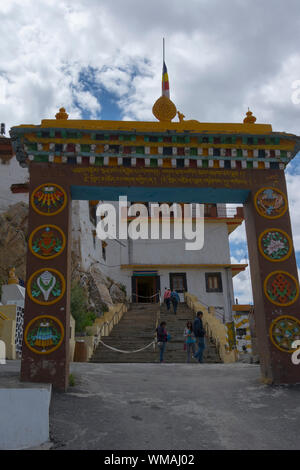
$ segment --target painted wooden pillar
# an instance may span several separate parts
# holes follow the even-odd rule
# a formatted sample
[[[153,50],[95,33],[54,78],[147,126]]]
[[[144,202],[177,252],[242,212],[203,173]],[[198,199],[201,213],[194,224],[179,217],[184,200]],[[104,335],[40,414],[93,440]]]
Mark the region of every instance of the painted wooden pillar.
[[[29,238],[28,243],[25,308],[24,319],[24,332],[21,371],[21,381],[50,383],[57,389],[65,391],[68,385],[69,367],[70,309],[70,253],[71,241],[70,237],[71,223],[71,201],[67,179],[59,177],[49,178],[46,167],[42,174],[33,164],[30,170],[30,200],[28,234]]]
[[[300,311],[299,288],[297,268],[293,245],[284,171],[279,171],[271,185],[265,186],[263,175],[254,182],[249,200],[245,205],[245,217],[254,303],[255,309],[255,316],[258,344],[260,354],[262,378],[267,383],[282,384],[295,383],[300,382],[300,367],[292,363],[291,357],[294,350],[292,346],[293,341],[300,338]]]

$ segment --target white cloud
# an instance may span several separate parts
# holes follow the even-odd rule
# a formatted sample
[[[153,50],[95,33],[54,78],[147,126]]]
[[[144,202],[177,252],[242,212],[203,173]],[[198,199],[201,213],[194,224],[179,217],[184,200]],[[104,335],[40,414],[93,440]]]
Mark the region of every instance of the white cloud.
[[[249,265],[249,261],[247,257],[245,257],[245,251],[243,252],[244,256],[238,256],[243,253],[238,253],[236,258],[233,254],[231,257],[231,264],[248,264],[247,268],[241,272],[233,278],[234,296],[238,301],[239,304],[246,304],[253,303],[252,289],[251,284],[250,270]]]
[[[299,107],[291,102],[291,82],[300,78],[300,62],[297,46],[300,35],[298,21],[300,6],[296,0],[290,0],[288,9],[280,0],[272,0],[272,8],[266,16],[265,3],[255,0],[250,3],[239,0],[209,0],[192,0],[184,3],[180,0],[142,2],[138,0],[101,0],[63,0],[59,2],[52,0],[11,0],[1,5],[0,86],[5,79],[6,97],[0,104],[1,120],[5,120],[8,126],[29,122],[38,122],[44,118],[52,117],[60,106],[65,105],[72,118],[81,114],[76,92],[80,71],[92,66],[96,71],[95,79],[118,98],[124,116],[134,119],[153,119],[151,109],[160,92],[162,53],[162,36],[166,37],[166,55],[171,87],[171,97],[186,116],[204,121],[241,121],[249,105],[260,122],[271,121],[276,129],[297,131],[296,119]],[[101,115],[101,103],[96,107],[94,90],[90,88],[82,100],[92,116]]]

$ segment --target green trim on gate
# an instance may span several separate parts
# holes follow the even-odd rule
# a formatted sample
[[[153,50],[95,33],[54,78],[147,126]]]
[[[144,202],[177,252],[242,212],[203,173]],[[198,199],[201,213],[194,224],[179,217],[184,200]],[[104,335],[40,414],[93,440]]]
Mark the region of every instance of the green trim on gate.
[[[128,200],[149,202],[154,201],[176,201],[186,203],[198,203],[204,201],[207,203],[245,203],[251,190],[241,189],[217,188],[185,187],[175,187],[117,186],[77,186],[73,185],[71,188],[71,196],[73,200],[104,200],[109,201],[118,200],[120,196],[126,195]]]

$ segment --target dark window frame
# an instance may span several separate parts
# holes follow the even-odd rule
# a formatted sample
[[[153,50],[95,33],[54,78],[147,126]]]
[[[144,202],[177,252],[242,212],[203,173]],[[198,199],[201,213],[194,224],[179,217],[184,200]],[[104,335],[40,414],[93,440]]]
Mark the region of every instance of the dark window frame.
[[[169,276],[170,288],[173,292],[173,278],[177,276],[183,276],[183,282],[184,288],[185,289],[181,290],[176,289],[176,290],[178,293],[182,293],[187,292],[187,278],[186,273],[169,273]]]
[[[247,335],[247,329],[245,328],[237,328],[236,331],[236,337],[242,337]]]
[[[213,272],[209,273],[205,273],[206,288],[206,292],[211,293],[222,293],[223,291],[222,277],[222,273],[220,272]],[[209,278],[211,277],[217,277],[218,279],[218,287],[216,288],[210,288],[209,285]]]

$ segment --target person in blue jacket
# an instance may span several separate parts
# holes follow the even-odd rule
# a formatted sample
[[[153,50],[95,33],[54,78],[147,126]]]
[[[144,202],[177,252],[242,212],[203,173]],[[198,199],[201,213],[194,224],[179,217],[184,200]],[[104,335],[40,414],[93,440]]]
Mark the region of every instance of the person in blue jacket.
[[[162,321],[158,327],[156,331],[157,333],[157,340],[160,351],[160,363],[164,362],[164,354],[166,347],[167,341],[168,341],[170,337],[167,332],[166,327],[166,322],[164,321]]]
[[[179,301],[180,303],[180,298],[176,290],[175,290],[171,292],[171,301],[173,306],[174,314],[176,314],[178,305]]]
[[[195,354],[194,356],[197,360],[198,358],[199,363],[203,363],[203,354],[205,347],[205,330],[203,326],[203,320],[202,322],[203,312],[199,310],[193,324],[193,330],[196,340],[197,345],[198,343],[198,350]]]

